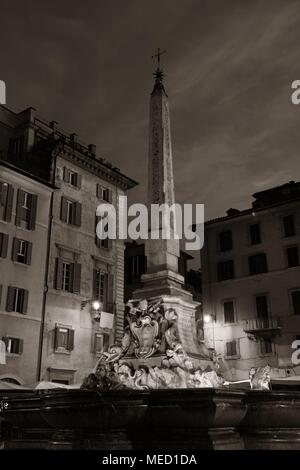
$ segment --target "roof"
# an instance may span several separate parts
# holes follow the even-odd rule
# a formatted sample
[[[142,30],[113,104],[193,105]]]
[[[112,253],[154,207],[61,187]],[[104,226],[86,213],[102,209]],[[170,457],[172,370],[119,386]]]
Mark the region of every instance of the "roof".
[[[247,215],[253,214],[289,204],[300,201],[300,182],[291,181],[282,185],[267,189],[253,194],[254,201],[251,208],[241,210],[230,208],[227,212],[228,215],[206,221],[204,225],[212,225],[212,224],[235,219]]]
[[[87,144],[80,141],[75,133],[69,134],[58,126],[56,121],[48,121],[37,115],[36,110],[30,107],[18,113],[15,112],[6,107],[1,106],[2,113],[9,113],[13,119],[8,118],[10,127],[16,128],[21,125],[29,125],[34,128],[42,140],[50,142],[53,149],[59,150],[67,160],[73,161],[77,165],[106,180],[114,183],[124,189],[131,189],[139,183],[122,173],[118,168],[104,158],[97,155],[96,146],[91,144]]]
[[[33,180],[39,183],[52,189],[55,189],[55,186],[48,182],[24,170],[8,162],[1,159],[0,160],[0,166],[6,167],[6,168],[16,172]]]

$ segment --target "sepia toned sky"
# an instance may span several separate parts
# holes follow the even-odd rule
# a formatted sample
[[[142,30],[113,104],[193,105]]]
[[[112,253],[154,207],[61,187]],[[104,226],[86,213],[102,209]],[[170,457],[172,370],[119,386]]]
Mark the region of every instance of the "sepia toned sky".
[[[158,45],[169,52],[163,56],[163,65],[166,75],[165,84],[170,102],[176,196],[178,202],[205,203],[206,218],[222,216],[228,207],[249,208],[253,192],[292,180],[300,180],[300,106],[291,105],[291,82],[300,78],[300,0],[88,0],[42,0],[1,0],[0,63],[0,79],[5,80],[7,88],[7,105],[16,111],[32,105],[46,119],[55,120],[67,131],[76,132],[83,141],[96,144],[99,153],[120,168],[124,173],[140,182],[140,186],[132,191],[131,199],[144,202],[147,177],[148,117],[149,96],[152,86],[154,64],[151,57]]]

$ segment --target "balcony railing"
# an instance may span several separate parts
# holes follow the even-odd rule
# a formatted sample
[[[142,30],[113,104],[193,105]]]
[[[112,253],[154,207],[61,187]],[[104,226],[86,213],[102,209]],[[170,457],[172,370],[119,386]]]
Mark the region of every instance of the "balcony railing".
[[[246,332],[248,332],[252,334],[261,334],[270,333],[275,334],[279,332],[280,332],[281,327],[279,318],[275,317],[271,317],[273,318],[257,319],[249,319],[245,321],[244,330]]]

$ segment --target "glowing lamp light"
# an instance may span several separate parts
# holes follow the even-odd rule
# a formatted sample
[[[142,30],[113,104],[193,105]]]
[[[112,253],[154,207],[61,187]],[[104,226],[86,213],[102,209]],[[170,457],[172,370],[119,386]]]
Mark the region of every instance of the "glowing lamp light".
[[[212,316],[209,314],[205,314],[203,318],[203,319],[205,323],[210,323],[212,320]]]
[[[93,309],[95,310],[99,310],[101,306],[100,302],[98,301],[93,301]]]

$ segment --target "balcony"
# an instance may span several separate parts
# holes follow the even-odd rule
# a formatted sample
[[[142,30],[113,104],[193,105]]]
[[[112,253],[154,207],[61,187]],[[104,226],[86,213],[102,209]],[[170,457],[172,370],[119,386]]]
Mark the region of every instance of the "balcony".
[[[270,318],[258,319],[257,318],[251,319],[246,320],[243,328],[246,333],[259,337],[264,338],[269,338],[277,335],[281,333],[281,327],[279,319],[280,318],[274,317]]]

